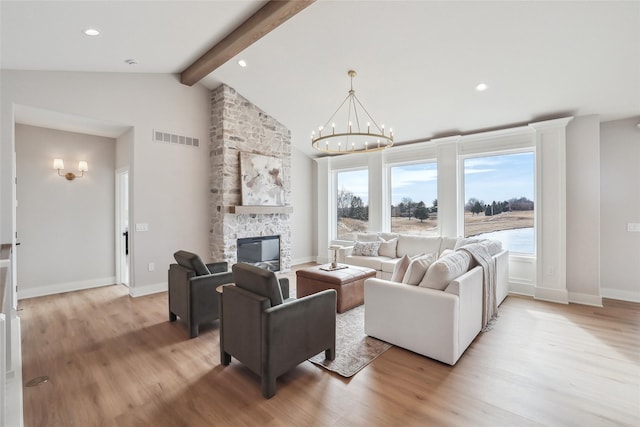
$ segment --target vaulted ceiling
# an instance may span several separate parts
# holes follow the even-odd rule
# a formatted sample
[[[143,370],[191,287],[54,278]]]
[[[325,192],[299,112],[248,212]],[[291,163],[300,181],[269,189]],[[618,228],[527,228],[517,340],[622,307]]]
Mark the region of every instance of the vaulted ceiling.
[[[473,132],[560,116],[596,114],[604,121],[640,115],[640,1],[586,1],[564,2],[494,1],[335,1],[317,0],[207,75],[199,83],[211,89],[224,82],[291,129],[293,144],[305,153],[316,156],[309,143],[310,132],[327,120],[349,91],[348,69],[359,72],[353,83],[359,98],[377,121],[394,128],[396,142],[427,139],[437,136]],[[217,1],[1,1],[1,65],[3,69],[163,73],[179,73],[265,5],[265,1],[249,0]],[[81,31],[92,26],[102,31],[98,37],[86,37]],[[483,81],[489,88],[479,93],[474,87]],[[237,65],[240,58],[248,63],[244,68]]]

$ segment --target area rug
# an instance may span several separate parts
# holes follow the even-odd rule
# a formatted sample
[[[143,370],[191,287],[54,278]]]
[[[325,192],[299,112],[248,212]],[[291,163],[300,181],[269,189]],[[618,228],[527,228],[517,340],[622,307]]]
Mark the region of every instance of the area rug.
[[[323,352],[309,359],[313,363],[335,373],[347,378],[354,375],[391,347],[392,345],[380,340],[365,335],[364,330],[364,306],[359,306],[341,314],[337,314],[336,319],[336,358],[332,361],[326,360]]]

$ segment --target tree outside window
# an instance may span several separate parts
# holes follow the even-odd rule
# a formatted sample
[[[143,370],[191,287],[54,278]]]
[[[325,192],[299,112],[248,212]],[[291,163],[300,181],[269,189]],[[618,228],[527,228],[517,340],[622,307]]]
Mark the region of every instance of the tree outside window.
[[[391,202],[390,211],[392,232],[407,234],[421,234],[426,235],[438,233],[437,177],[437,165],[434,161],[425,163],[409,164],[392,166],[390,170],[391,180]]]
[[[337,228],[336,239],[345,240],[355,240],[356,233],[362,233],[367,232],[368,228],[369,213],[368,198],[368,170],[356,170],[354,171],[343,171],[337,172],[336,218]]]

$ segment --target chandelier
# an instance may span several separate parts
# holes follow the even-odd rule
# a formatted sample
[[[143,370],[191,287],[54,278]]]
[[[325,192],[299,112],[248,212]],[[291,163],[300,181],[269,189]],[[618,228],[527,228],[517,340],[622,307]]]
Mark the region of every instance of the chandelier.
[[[348,75],[351,80],[350,89],[347,96],[337,109],[324,125],[318,128],[318,135],[313,131],[311,137],[312,147],[320,151],[331,154],[342,154],[378,151],[391,147],[393,143],[393,132],[391,128],[386,135],[384,125],[378,126],[366,109],[356,96],[353,87],[353,78],[358,74],[353,70],[349,70]],[[338,129],[336,129],[335,116],[346,117],[342,123],[338,122]],[[327,128],[331,123],[331,129]],[[366,130],[364,127],[366,122]]]

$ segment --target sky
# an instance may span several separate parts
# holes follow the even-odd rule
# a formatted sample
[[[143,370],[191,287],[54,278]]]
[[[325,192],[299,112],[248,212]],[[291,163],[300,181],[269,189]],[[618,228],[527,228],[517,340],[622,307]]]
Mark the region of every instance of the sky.
[[[534,156],[532,152],[469,158],[464,160],[465,176],[465,204],[471,197],[488,203],[524,197],[534,201]],[[433,200],[437,198],[437,167],[436,162],[426,163],[401,165],[391,167],[392,204],[396,205],[401,202],[403,198],[408,197],[415,202],[424,201],[429,208],[432,204]],[[338,188],[345,188],[361,198],[368,205],[368,174],[366,170],[341,172],[338,175]]]

